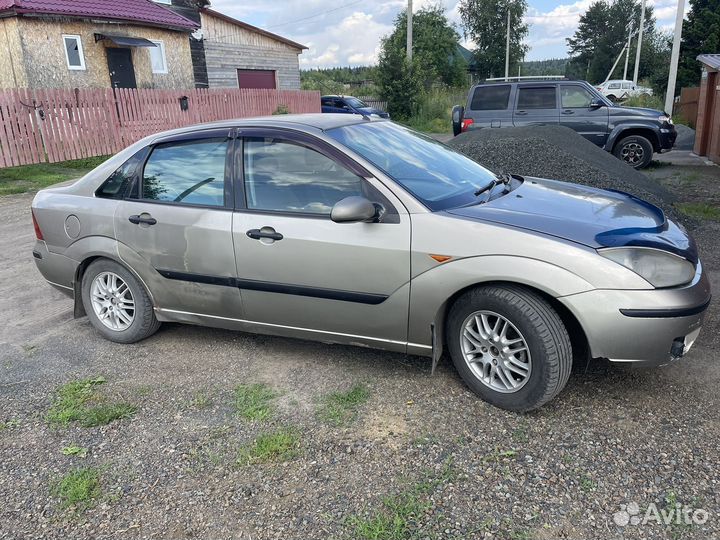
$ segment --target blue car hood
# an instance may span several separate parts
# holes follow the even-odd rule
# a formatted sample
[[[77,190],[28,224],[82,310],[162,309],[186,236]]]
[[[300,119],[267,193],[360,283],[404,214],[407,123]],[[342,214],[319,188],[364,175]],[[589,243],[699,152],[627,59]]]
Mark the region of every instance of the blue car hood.
[[[525,177],[523,184],[511,192],[487,203],[447,210],[449,214],[467,219],[473,219],[502,224],[543,233],[585,245],[592,248],[632,246],[657,248],[679,255],[697,265],[698,257],[694,241],[678,225],[667,219],[662,210],[647,202],[623,192],[599,189],[558,181]]]
[[[387,114],[386,112],[377,108],[371,107],[362,107],[356,109],[366,115],[375,114],[376,114],[380,116],[386,116]]]

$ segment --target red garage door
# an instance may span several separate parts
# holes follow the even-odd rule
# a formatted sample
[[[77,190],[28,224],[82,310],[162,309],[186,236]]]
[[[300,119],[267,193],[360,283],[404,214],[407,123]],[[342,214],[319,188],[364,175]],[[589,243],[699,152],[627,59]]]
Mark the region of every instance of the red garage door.
[[[276,79],[274,70],[253,70],[237,69],[239,88],[276,89]]]

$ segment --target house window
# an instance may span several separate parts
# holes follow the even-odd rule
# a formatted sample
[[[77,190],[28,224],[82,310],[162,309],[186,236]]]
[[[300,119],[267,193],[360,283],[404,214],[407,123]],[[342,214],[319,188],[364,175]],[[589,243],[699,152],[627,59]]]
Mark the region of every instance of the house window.
[[[169,5],[172,5],[172,0],[153,0],[157,3]]]
[[[70,70],[86,70],[81,39],[79,35],[63,35],[63,40],[67,64]]]
[[[157,46],[153,47],[149,47],[151,63],[152,72],[158,74],[165,74],[168,72],[167,67],[165,52],[164,42],[157,40],[150,40]]]

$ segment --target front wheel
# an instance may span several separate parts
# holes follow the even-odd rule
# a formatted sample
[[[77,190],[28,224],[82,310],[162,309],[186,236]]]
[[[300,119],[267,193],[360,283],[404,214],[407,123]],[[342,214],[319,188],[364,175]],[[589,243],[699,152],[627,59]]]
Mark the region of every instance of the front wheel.
[[[641,169],[647,167],[652,160],[653,152],[653,147],[651,143],[647,138],[637,135],[631,135],[620,140],[614,147],[613,153],[617,158],[622,160],[627,164],[636,169]]]
[[[487,402],[504,409],[521,412],[538,408],[557,395],[566,385],[572,366],[572,353],[570,339],[563,323],[556,311],[539,295],[520,286],[503,285],[499,286],[484,286],[473,289],[459,297],[452,306],[447,319],[446,334],[450,354],[458,372],[471,390]]]

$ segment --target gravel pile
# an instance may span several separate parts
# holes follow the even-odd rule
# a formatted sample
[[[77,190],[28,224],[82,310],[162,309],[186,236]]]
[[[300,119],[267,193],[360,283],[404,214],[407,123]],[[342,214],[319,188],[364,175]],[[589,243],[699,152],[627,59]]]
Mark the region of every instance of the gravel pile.
[[[494,171],[575,182],[599,188],[620,190],[642,198],[668,211],[674,199],[667,190],[640,172],[628,166],[609,153],[593,144],[569,128],[558,126],[533,126],[527,127],[476,130],[459,135],[448,144]]]
[[[689,127],[684,125],[680,124],[676,125],[677,137],[674,149],[679,150],[691,151],[693,149],[695,141],[695,130]]]

